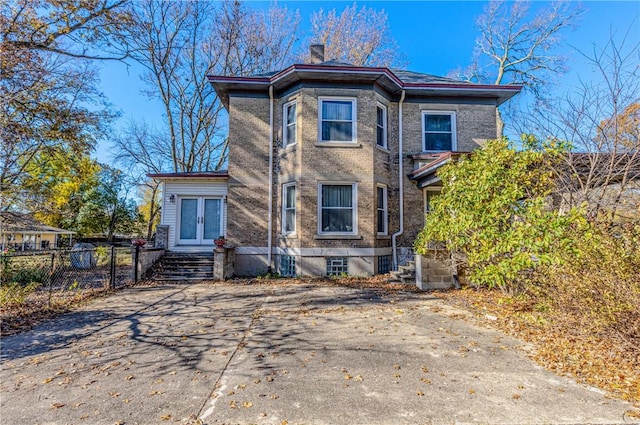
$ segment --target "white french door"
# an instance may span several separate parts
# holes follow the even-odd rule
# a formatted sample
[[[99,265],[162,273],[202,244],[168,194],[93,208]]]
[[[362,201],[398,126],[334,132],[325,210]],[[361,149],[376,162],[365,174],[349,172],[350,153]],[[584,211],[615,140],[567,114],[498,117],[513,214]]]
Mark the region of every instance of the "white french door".
[[[178,224],[178,243],[189,245],[214,245],[213,241],[223,234],[223,228],[222,199],[218,198],[192,197],[181,197],[180,202]]]

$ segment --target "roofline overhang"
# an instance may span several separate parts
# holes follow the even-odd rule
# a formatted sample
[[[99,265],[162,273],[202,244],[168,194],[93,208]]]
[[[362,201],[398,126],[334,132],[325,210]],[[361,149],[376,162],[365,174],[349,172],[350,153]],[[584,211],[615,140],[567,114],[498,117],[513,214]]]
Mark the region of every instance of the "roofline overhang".
[[[378,82],[382,79],[390,90],[395,93],[405,90],[410,94],[429,94],[442,96],[466,94],[475,97],[488,97],[497,99],[498,106],[520,92],[524,86],[518,85],[494,85],[467,83],[416,83],[404,82],[389,69],[381,67],[370,67],[304,64],[295,64],[270,76],[249,77],[245,76],[225,76],[207,75],[207,78],[223,101],[224,105],[228,107],[228,96],[231,86],[239,90],[256,91],[266,90],[272,85],[278,88],[279,83],[286,83],[285,79],[292,76],[294,81],[303,79],[303,75],[321,74],[364,75],[372,76],[371,80]]]
[[[462,156],[471,153],[469,152],[460,152],[448,151],[433,155],[437,158],[426,164],[407,174],[409,180],[416,182],[417,187],[421,189],[427,187],[436,185],[442,181],[437,175],[437,171],[444,165],[456,160]],[[420,155],[416,155],[416,159],[420,159]]]
[[[188,179],[204,180],[215,181],[228,181],[229,177],[228,171],[222,171],[218,172],[201,172],[179,173],[151,173],[147,174],[147,177],[160,181],[172,181]]]
[[[5,227],[4,229],[0,230],[0,234],[13,234],[17,233],[26,234],[75,234],[78,232],[73,231],[69,231],[62,229],[52,230],[54,229],[31,230],[16,228]]]

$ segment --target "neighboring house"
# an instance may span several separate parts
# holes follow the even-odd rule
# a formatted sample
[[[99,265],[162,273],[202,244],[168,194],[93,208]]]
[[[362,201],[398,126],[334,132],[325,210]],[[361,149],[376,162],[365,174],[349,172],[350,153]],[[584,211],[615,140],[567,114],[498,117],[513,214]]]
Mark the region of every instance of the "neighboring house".
[[[5,211],[0,213],[0,249],[13,249],[21,251],[58,248],[63,239],[69,247],[75,232],[70,231],[42,224],[27,214],[22,214]]]
[[[176,251],[210,250],[217,233],[224,234],[235,249],[235,270],[237,275],[256,275],[271,269],[283,275],[327,275],[333,274],[368,275],[388,272],[411,257],[413,241],[423,226],[431,195],[439,190],[439,181],[432,175],[435,169],[460,152],[468,152],[497,137],[496,107],[522,90],[520,86],[472,84],[415,72],[385,68],[356,66],[323,59],[323,46],[312,46],[313,64],[294,64],[279,72],[247,77],[208,76],[229,114],[229,150],[228,171],[215,173],[175,174],[154,174],[150,176],[165,182],[161,223],[168,229],[168,249]]]

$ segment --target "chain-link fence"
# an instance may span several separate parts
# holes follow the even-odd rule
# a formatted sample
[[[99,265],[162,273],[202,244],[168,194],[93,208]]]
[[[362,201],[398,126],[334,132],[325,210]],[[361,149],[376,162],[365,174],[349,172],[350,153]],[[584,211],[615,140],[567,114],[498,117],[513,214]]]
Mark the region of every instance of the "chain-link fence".
[[[21,253],[6,251],[0,253],[0,314],[4,334],[5,322],[13,320],[17,316],[23,317],[45,310],[49,311],[63,308],[87,297],[132,283],[132,249],[107,246],[100,246],[95,248],[83,249],[59,250],[44,252]]]

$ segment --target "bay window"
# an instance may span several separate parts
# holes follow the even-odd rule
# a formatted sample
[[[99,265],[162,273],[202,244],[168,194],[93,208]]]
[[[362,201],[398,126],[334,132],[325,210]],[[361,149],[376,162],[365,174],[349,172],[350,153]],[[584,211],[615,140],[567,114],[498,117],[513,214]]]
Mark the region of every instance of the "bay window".
[[[319,234],[329,234],[333,233],[350,234],[356,234],[357,230],[356,221],[356,194],[357,188],[355,183],[348,184],[319,184],[319,215],[318,219],[319,223]]]
[[[295,101],[284,104],[283,110],[283,147],[295,144],[296,142],[296,129],[297,115],[296,117],[297,105]]]
[[[387,110],[385,106],[379,103],[378,102],[376,109],[376,140],[377,146],[387,149]]]
[[[292,234],[296,232],[296,184],[287,184],[283,185],[282,206],[282,234]]]
[[[319,98],[319,109],[318,113],[319,133],[319,142],[346,142],[348,143],[356,141],[356,99],[352,98]]]

